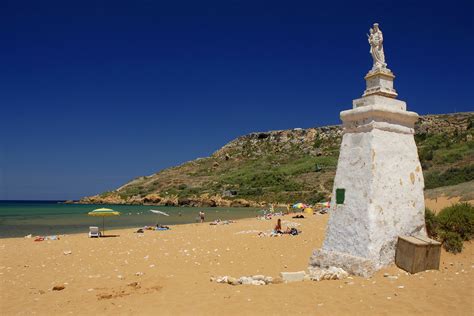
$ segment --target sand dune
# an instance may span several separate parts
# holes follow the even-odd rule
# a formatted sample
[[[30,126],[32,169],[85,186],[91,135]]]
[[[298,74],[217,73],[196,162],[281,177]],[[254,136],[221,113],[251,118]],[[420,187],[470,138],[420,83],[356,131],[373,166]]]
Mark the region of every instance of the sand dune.
[[[301,223],[303,232],[300,236],[258,237],[254,231],[270,230],[275,222],[250,219],[224,226],[211,226],[207,224],[194,224],[175,226],[169,231],[148,231],[142,236],[129,229],[113,231],[121,237],[112,238],[88,239],[87,234],[67,235],[56,241],[35,242],[31,239],[13,238],[0,240],[0,298],[2,315],[62,315],[66,314],[145,315],[273,314],[372,315],[469,315],[474,313],[474,255],[474,247],[468,242],[462,254],[453,255],[443,251],[440,271],[431,271],[410,275],[394,266],[388,267],[369,279],[357,277],[338,281],[304,282],[263,286],[234,286],[210,282],[210,276],[223,275],[236,276],[262,274],[276,277],[282,271],[297,271],[306,269],[312,250],[322,244],[328,215],[320,215],[298,220],[286,216],[283,220]],[[384,272],[399,277],[395,280],[384,277]],[[51,291],[57,284],[66,287],[60,291]]]

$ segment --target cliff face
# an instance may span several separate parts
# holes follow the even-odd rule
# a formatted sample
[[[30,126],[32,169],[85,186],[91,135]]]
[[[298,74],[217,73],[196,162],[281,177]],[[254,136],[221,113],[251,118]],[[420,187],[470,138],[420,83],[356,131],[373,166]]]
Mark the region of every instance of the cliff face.
[[[328,198],[332,188],[342,134],[342,126],[329,126],[316,128],[299,129],[254,133],[240,137],[230,142],[207,158],[202,158],[185,163],[179,166],[163,170],[150,176],[138,177],[114,191],[82,199],[81,203],[141,204],[203,206],[259,206],[268,203],[290,203],[297,201],[316,202]],[[427,189],[470,181],[474,178],[474,148],[473,133],[474,112],[423,116],[416,125],[416,139],[423,168]]]

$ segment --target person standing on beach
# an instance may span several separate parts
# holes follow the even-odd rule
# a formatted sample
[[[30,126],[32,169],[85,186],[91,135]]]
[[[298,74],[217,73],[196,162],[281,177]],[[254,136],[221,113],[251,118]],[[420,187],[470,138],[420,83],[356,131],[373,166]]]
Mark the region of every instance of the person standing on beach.
[[[282,234],[283,233],[282,231],[281,220],[280,217],[277,221],[277,223],[274,228],[274,233]]]
[[[200,222],[203,223],[205,218],[205,213],[202,211],[199,212]]]

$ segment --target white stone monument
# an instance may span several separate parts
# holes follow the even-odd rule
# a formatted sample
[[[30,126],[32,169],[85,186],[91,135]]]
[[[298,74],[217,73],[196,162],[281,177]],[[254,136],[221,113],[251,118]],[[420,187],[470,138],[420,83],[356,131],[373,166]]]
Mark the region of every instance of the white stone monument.
[[[373,67],[365,77],[367,87],[362,97],[353,101],[353,109],[340,112],[340,116],[343,123],[343,136],[334,184],[328,225],[323,247],[314,251],[310,261],[310,269],[337,266],[355,275],[369,276],[382,267],[394,262],[396,242],[399,235],[426,235],[424,216],[425,209],[424,198],[424,180],[414,138],[414,125],[418,118],[417,113],[406,111],[406,103],[395,99],[397,94],[393,87],[394,74],[386,67],[382,33],[376,22],[370,32],[369,40],[373,62]]]

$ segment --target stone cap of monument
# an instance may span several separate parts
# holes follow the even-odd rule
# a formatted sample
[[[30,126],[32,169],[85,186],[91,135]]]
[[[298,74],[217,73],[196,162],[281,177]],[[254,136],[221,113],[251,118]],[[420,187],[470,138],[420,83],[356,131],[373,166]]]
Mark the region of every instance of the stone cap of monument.
[[[405,134],[414,134],[414,125],[419,117],[417,113],[396,108],[388,104],[381,104],[373,102],[375,103],[340,112],[340,117],[343,122],[343,129],[344,133],[361,132],[366,132],[375,129]]]
[[[394,109],[405,111],[406,111],[407,105],[406,107],[406,102],[396,99],[391,98],[387,98],[387,97],[375,94],[373,94],[357,99],[353,100],[353,109],[357,108],[370,105],[380,105],[390,107]]]
[[[370,71],[364,78],[366,81],[366,89],[364,92],[363,97],[374,95],[379,95],[391,98],[396,98],[398,95],[396,91],[393,86],[393,83],[395,76],[388,68],[377,68]]]

